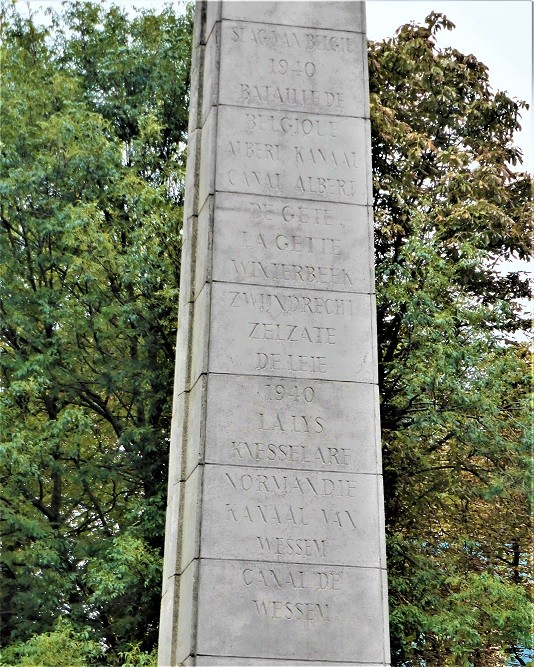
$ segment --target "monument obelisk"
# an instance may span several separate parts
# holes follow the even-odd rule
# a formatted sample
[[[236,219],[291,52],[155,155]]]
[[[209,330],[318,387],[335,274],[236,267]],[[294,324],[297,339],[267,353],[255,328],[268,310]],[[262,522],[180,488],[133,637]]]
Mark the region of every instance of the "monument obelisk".
[[[369,103],[364,2],[221,2],[196,2],[183,248],[159,654],[159,665],[250,665],[347,664],[368,667],[389,664],[386,575],[381,476],[373,265]]]

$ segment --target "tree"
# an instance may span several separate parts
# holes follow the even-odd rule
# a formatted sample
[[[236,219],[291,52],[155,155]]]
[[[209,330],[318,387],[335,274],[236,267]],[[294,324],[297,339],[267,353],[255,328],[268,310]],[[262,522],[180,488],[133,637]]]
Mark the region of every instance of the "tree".
[[[157,628],[173,371],[187,108],[191,15],[141,13],[129,20],[120,9],[73,2],[45,30],[8,8],[3,9],[0,243],[0,395],[1,643],[8,664],[67,664],[82,657],[86,664],[150,664]],[[529,626],[528,573],[526,350],[518,334],[525,326],[518,303],[528,292],[522,276],[504,271],[503,259],[527,257],[532,204],[530,178],[513,170],[520,156],[512,141],[523,104],[490,90],[486,68],[472,56],[435,48],[435,32],[452,27],[445,17],[431,13],[424,26],[404,25],[395,39],[369,45],[375,198],[379,346],[393,658],[395,666],[502,666],[510,654],[520,664]]]
[[[395,665],[472,665],[479,667],[507,664],[505,655],[517,655],[528,641],[531,610],[527,596],[529,531],[527,492],[528,433],[526,349],[515,335],[526,327],[518,301],[529,293],[525,279],[504,270],[503,260],[528,257],[532,202],[530,177],[512,170],[521,153],[513,144],[513,132],[519,128],[519,113],[526,105],[490,89],[487,68],[473,56],[436,48],[436,32],[454,27],[444,16],[432,13],[423,26],[404,25],[393,39],[370,45],[370,67],[379,353],[393,659]]]
[[[87,640],[100,642],[110,664],[137,642],[146,650],[153,648],[157,635],[166,490],[165,480],[171,407],[176,307],[179,276],[180,234],[191,22],[190,13],[178,18],[169,10],[128,19],[119,9],[73,2],[48,31],[5,7],[2,48],[2,107],[0,293],[0,461],[2,533],[2,644],[24,643],[33,636],[56,632],[54,624],[58,617],[69,617],[73,630],[90,631]]]

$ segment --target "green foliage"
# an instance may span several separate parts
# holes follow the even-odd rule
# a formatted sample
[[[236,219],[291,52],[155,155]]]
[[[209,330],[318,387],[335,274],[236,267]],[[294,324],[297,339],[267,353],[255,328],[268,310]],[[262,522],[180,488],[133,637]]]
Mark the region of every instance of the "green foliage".
[[[370,62],[379,352],[393,661],[396,666],[505,666],[507,656],[528,643],[533,608],[525,592],[528,581],[529,516],[528,511],[528,370],[525,347],[516,334],[525,328],[518,301],[529,293],[526,283],[518,273],[505,273],[503,260],[528,257],[532,206],[530,178],[511,169],[520,156],[512,141],[523,104],[490,89],[485,65],[450,48],[440,52],[435,45],[436,31],[453,27],[442,15],[430,14],[424,26],[403,25],[395,39],[370,45]]]
[[[100,643],[91,638],[89,630],[76,631],[68,621],[61,617],[55,622],[53,631],[32,636],[27,642],[13,644],[0,653],[0,667],[88,667],[92,665],[111,664],[106,660],[113,656],[106,656],[106,652]],[[127,650],[118,652],[118,663],[114,659],[113,664],[117,664],[121,667],[157,667],[157,653],[156,649],[150,652],[142,651],[138,642]]]
[[[95,641],[89,638],[88,633],[76,633],[71,624],[61,618],[55,625],[55,629],[50,632],[36,635],[23,644],[16,644],[3,651],[0,660],[0,667],[85,667],[98,664],[98,660],[102,655],[102,647]]]
[[[68,635],[53,629],[56,618],[67,616],[77,632],[90,632],[92,640],[99,641],[110,664],[118,664],[120,652],[129,651],[134,640],[141,652],[155,645],[159,612],[159,591],[166,496],[165,482],[171,407],[176,310],[179,276],[180,234],[191,22],[189,14],[178,18],[169,10],[128,19],[119,9],[71,2],[61,20],[56,16],[51,32],[20,18],[12,8],[3,9],[2,64],[2,130],[0,203],[0,461],[2,537],[2,643],[22,643],[30,653]]]
[[[120,653],[121,663],[121,667],[157,667],[157,649],[155,649],[149,653],[140,650],[139,644],[136,644],[130,651]]]
[[[165,505],[184,180],[191,14],[178,17],[170,9],[128,17],[120,9],[73,1],[46,31],[7,6],[2,11],[2,125],[0,167],[0,553],[3,664],[154,666]],[[393,664],[408,667],[498,667],[512,657],[521,665],[521,647],[527,646],[532,607],[528,596],[529,572],[527,365],[519,300],[529,293],[520,274],[506,271],[503,260],[528,257],[532,210],[531,179],[513,169],[521,156],[512,141],[523,104],[490,89],[486,68],[472,56],[435,48],[435,32],[452,27],[444,17],[432,13],[424,26],[403,26],[395,39],[369,45],[375,199],[377,302]]]

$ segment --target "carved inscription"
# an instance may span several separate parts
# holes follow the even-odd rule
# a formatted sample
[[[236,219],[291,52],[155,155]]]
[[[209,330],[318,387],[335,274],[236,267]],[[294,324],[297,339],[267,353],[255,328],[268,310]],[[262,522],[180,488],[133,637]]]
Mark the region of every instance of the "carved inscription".
[[[229,444],[233,461],[240,463],[276,463],[283,466],[298,464],[302,466],[309,466],[314,467],[321,466],[330,468],[341,467],[346,467],[351,463],[352,454],[350,449],[344,447],[298,444],[288,444],[284,443],[231,441]]]
[[[247,374],[274,375],[353,381],[372,381],[372,334],[368,318],[359,316],[370,309],[370,295],[274,288],[258,288],[228,284],[213,284],[212,325],[213,364],[215,372],[243,372]]]
[[[301,326],[294,324],[287,324],[283,325],[267,322],[249,322],[250,329],[247,337],[257,340],[272,340],[297,343],[304,341],[319,344],[335,344],[336,330],[332,327],[321,327]]]
[[[297,50],[318,51],[342,53],[355,53],[358,47],[357,38],[353,35],[346,36],[337,33],[303,31],[296,28],[289,30],[281,26],[264,25],[266,27],[259,27],[249,23],[241,23],[231,25],[232,42],[244,42],[248,39],[257,47],[263,46],[276,47],[281,47],[290,51],[293,49]],[[290,69],[298,75],[302,74],[303,70],[297,63],[297,69]],[[283,75],[289,71],[287,64],[280,68]],[[314,68],[309,75],[305,69],[305,74],[312,77],[315,72]]]
[[[242,578],[246,587],[251,587],[261,593],[251,600],[256,613],[260,616],[274,620],[282,620],[328,622],[332,621],[331,612],[331,603],[324,600],[308,599],[318,592],[339,590],[342,583],[342,573],[338,570],[317,570],[261,566],[245,567],[242,572]],[[282,599],[271,599],[278,594]],[[300,594],[300,598],[295,598],[295,594]],[[309,596],[306,600],[305,593]]]
[[[284,474],[275,472],[264,473],[236,472],[225,472],[226,478],[235,491],[264,493],[268,494],[282,494],[286,499],[293,495],[298,496],[313,495],[319,497],[356,498],[357,482],[355,477],[348,478],[324,476],[313,473],[288,473]],[[322,511],[327,524],[326,513]],[[355,527],[354,521],[349,522]],[[341,521],[337,522],[341,527]]]
[[[273,619],[300,620],[309,621],[319,620],[326,621],[330,621],[328,604],[322,605],[318,603],[304,602],[294,602],[270,600],[253,600],[258,614]]]
[[[290,198],[362,204],[368,204],[366,121],[359,118],[336,118],[335,122],[324,116],[311,117],[304,114],[261,111],[222,106],[219,110],[217,189],[230,192],[265,194]]]
[[[385,625],[380,605],[382,595],[379,572],[371,568],[340,567],[327,564],[275,563],[264,560],[243,559],[238,561],[220,560],[201,561],[200,581],[205,583],[200,588],[199,641],[201,650],[207,655],[222,654],[221,642],[226,655],[242,656],[242,664],[249,664],[251,655],[257,655],[258,642],[266,637],[267,657],[253,661],[263,665],[269,658],[282,664],[284,660],[308,661],[325,663],[338,661],[348,665],[357,664],[376,665],[387,663],[382,658],[381,648],[373,638]],[[235,633],[235,626],[254,629],[246,632]]]
[[[250,495],[252,497],[282,498],[290,503],[295,497],[298,503],[302,497],[310,496],[318,498],[356,498],[357,482],[355,477],[347,479],[322,476],[312,474],[250,473],[252,472],[237,473],[233,472],[225,472],[225,477],[232,488],[240,498]],[[323,524],[331,528],[352,530],[357,528],[356,516],[347,509],[333,509],[329,507],[318,506],[314,508],[310,507],[288,505],[287,510],[281,511],[276,504],[250,505],[227,504],[227,520],[237,522],[288,524],[299,526],[308,526],[312,524]],[[262,550],[276,548],[278,553],[279,542],[271,544],[258,535],[258,540]],[[295,540],[286,540],[283,544],[283,548],[290,548]]]
[[[339,298],[334,295],[304,294],[292,293],[277,291],[267,292],[255,290],[248,291],[230,291],[230,308],[239,308],[243,306],[250,306],[262,312],[271,313],[301,313],[312,315],[335,315],[339,317],[354,317],[356,313],[356,298],[344,297]]]
[[[374,423],[375,388],[361,383],[336,383],[313,380],[243,376],[211,375],[208,387],[208,401],[209,405],[206,444],[206,461],[237,465],[275,467],[323,471],[376,473],[377,432]],[[349,412],[344,409],[347,404],[352,406]]]
[[[335,570],[305,569],[272,567],[266,566],[262,567],[249,567],[242,570],[242,577],[246,586],[256,585],[268,589],[287,589],[316,591],[331,590],[339,590],[342,578],[341,573]]]
[[[223,102],[255,107],[304,109],[340,115],[362,115],[364,111],[361,81],[356,77],[347,77],[344,73],[361,66],[363,47],[362,35],[337,31],[327,31],[254,23],[228,22],[222,27],[222,39],[228,43],[227,62],[221,62],[221,80],[226,87]],[[239,72],[240,76],[236,77],[234,72]]]
[[[321,206],[312,202],[301,202],[273,197],[246,197],[230,194],[218,195],[216,203],[217,220],[221,222],[216,228],[214,273],[217,279],[240,283],[319,288],[329,288],[349,292],[370,292],[371,271],[362,269],[368,265],[372,255],[370,239],[370,220],[365,208],[335,203]]]
[[[373,325],[372,225],[368,95],[365,89],[366,40],[361,3],[346,11],[342,2],[332,4],[337,20],[320,19],[309,6],[302,12],[292,3],[261,3],[252,15],[247,3],[208,3],[196,35],[205,37],[195,59],[202,90],[189,152],[194,169],[188,218],[196,233],[188,246],[195,269],[187,307],[190,341],[187,353],[188,392],[184,398],[185,480],[178,535],[184,546],[179,560],[190,564],[181,574],[180,608],[194,597],[195,649],[199,656],[245,660],[386,664],[383,646],[377,646],[377,632],[383,633],[382,545],[377,427],[376,358]],[[192,654],[187,639],[177,635],[176,659]],[[254,631],[236,634],[235,629],[246,625]]]
[[[320,472],[219,465],[205,467],[204,501],[209,521],[203,524],[203,539],[212,557],[253,557],[271,561],[304,562],[335,564],[366,562],[375,560],[374,546],[377,539],[375,509],[369,500],[377,496],[374,476],[365,475]]]
[[[255,282],[259,280],[268,280],[272,282],[291,283],[299,285],[310,286],[314,285],[323,286],[333,285],[337,287],[346,286],[351,286],[355,283],[347,270],[321,266],[296,264],[276,263],[267,264],[261,261],[238,259],[231,259],[237,280],[245,282],[249,280]]]

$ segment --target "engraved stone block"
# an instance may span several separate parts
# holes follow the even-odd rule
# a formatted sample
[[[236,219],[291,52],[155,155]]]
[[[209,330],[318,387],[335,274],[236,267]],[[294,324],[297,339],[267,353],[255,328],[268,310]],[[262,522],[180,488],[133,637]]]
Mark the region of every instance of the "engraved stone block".
[[[361,661],[384,664],[384,649],[374,638],[377,632],[384,632],[381,602],[382,590],[380,571],[362,568],[277,564],[269,562],[209,560],[201,563],[200,579],[204,584],[200,589],[197,649],[200,654],[211,655],[216,654],[272,659],[292,659],[356,663],[352,657],[357,654]]]
[[[172,665],[181,665],[184,659],[191,654],[193,648],[196,635],[196,599],[199,586],[199,570],[198,561],[194,559],[180,576],[175,577],[177,587],[179,587],[175,597],[178,598],[178,615],[176,620],[177,632],[177,643],[176,654],[172,656],[173,660]]]
[[[221,106],[219,110],[217,140],[217,189],[221,191],[266,195],[308,200],[366,205],[371,203],[371,185],[368,170],[369,151],[367,139],[369,121],[358,118],[251,109]],[[201,187],[201,202],[204,195]]]
[[[201,210],[208,195],[214,192],[215,177],[216,148],[215,143],[217,107],[212,107],[204,123],[202,130],[200,143],[201,155],[199,170],[196,174],[198,193],[198,202],[195,212]]]
[[[200,134],[199,130],[195,130],[189,133],[188,142],[187,167],[186,170],[185,196],[184,207],[184,224],[193,216],[197,214],[198,210],[198,189],[193,187],[197,178],[196,173],[197,153],[199,149],[200,138]]]
[[[223,21],[221,29],[223,42],[225,46],[221,64],[221,90],[220,103],[264,109],[275,109],[346,116],[362,117],[367,111],[363,90],[365,84],[362,65],[366,43],[365,35],[361,33],[303,28],[293,26],[227,21]],[[347,71],[354,72],[353,76],[347,78]]]
[[[190,362],[191,366],[189,375],[186,379],[186,390],[193,386],[201,374],[206,372],[207,364],[207,354],[210,334],[209,327],[210,297],[211,290],[209,285],[205,285],[192,307],[192,315],[193,319],[190,331],[190,335],[194,338],[195,343],[189,355]]]
[[[158,662],[163,667],[169,667],[175,663],[172,654],[172,634],[175,624],[171,620],[177,618],[177,601],[174,596],[172,591],[166,589],[162,591],[161,608],[161,613],[162,617],[170,621],[160,624],[159,642],[158,649]]]
[[[180,499],[181,482],[173,488],[167,507],[165,531],[165,549],[166,557],[164,561],[162,591],[164,595],[169,585],[169,579],[173,577],[178,569],[177,565],[180,545],[180,541],[178,538],[178,530],[180,518]]]
[[[194,277],[194,298],[196,299],[201,292],[206,282],[211,281],[211,260],[213,237],[212,225],[214,200],[214,196],[208,196],[203,205],[198,217],[196,232],[195,245],[197,250]]]
[[[282,378],[276,377],[235,376],[211,374],[208,387],[205,461],[209,463],[286,468],[292,470],[312,470],[342,473],[346,472],[379,473],[378,458],[379,442],[375,424],[377,419],[376,387],[370,384]],[[345,405],[351,405],[351,411],[345,410]]]
[[[179,543],[179,549],[175,564],[176,570],[176,574],[180,574],[188,567],[192,560],[198,557],[199,550],[200,528],[200,521],[202,509],[202,471],[200,466],[197,466],[186,481],[181,483],[184,487],[181,515],[182,528]]]
[[[201,375],[197,380],[191,390],[189,395],[187,415],[183,417],[187,427],[187,447],[184,454],[185,460],[184,462],[183,479],[187,479],[196,466],[204,461],[204,451],[206,420],[206,402],[207,380],[206,375]]]
[[[218,95],[219,87],[219,69],[218,64],[220,56],[220,33],[218,25],[211,33],[205,47],[205,58],[203,70],[202,106],[201,115],[201,127],[205,122],[207,117],[213,106],[219,103]]]
[[[364,382],[374,382],[374,346],[370,321],[371,304],[370,295],[275,288],[266,288],[219,283],[213,283],[212,290],[210,357],[210,372],[231,373]]]
[[[368,82],[363,2],[227,2],[196,3],[180,293],[161,617],[159,665],[351,665],[384,667],[388,664],[387,597],[382,483],[381,479],[372,232],[372,192]]]
[[[215,204],[213,279],[218,281],[303,288],[331,289],[349,292],[370,292],[373,286],[371,266],[373,257],[369,208],[338,203],[326,203],[237,194],[218,193]]]
[[[202,511],[203,515],[201,557],[210,558],[249,558],[279,561],[379,567],[379,539],[378,504],[381,499],[376,475],[367,475],[257,468],[240,466],[206,465],[204,472],[203,499]]]

